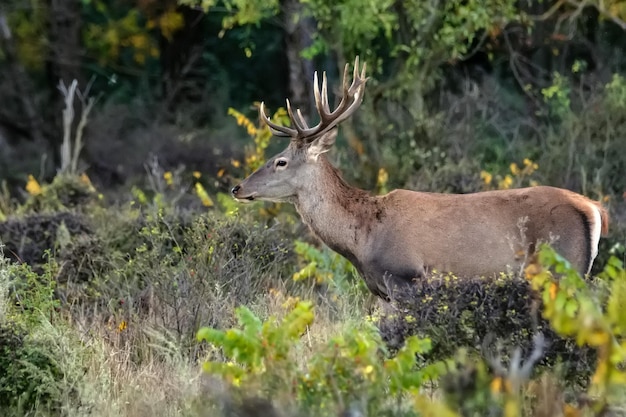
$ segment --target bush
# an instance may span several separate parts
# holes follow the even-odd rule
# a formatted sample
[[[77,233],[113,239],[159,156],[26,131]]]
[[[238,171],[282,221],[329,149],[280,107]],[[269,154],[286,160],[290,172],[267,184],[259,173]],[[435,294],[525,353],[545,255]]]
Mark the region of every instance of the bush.
[[[297,302],[281,321],[272,315],[264,323],[248,309],[243,307],[237,309],[238,327],[226,330],[204,328],[199,331],[198,338],[209,343],[215,349],[212,358],[204,364],[204,370],[211,374],[221,376],[233,386],[236,393],[263,399],[278,398],[287,409],[298,410],[306,415],[329,416],[357,413],[368,415],[417,415],[399,401],[406,394],[415,396],[416,390],[432,378],[436,378],[447,368],[443,362],[424,366],[416,360],[422,354],[430,350],[431,346],[429,339],[408,338],[405,344],[393,358],[388,355],[375,328],[370,325],[348,327],[340,334],[332,338],[302,364],[298,358],[304,350],[303,337],[314,320],[313,305],[309,302]]]
[[[415,335],[432,339],[433,349],[427,356],[430,360],[440,360],[453,356],[458,350],[463,348],[480,355],[488,354],[495,346],[507,356],[516,348],[520,348],[524,356],[533,350],[533,337],[538,333],[544,333],[548,346],[540,364],[551,367],[559,362],[565,378],[575,384],[583,383],[593,370],[596,358],[593,349],[577,346],[574,340],[562,337],[552,330],[548,322],[539,316],[542,310],[541,302],[525,279],[504,275],[494,278],[463,278],[452,275],[434,274],[417,284],[408,297],[396,301],[376,319],[384,341],[392,350],[400,347],[407,336]]]
[[[0,304],[4,313],[0,318],[0,403],[9,415],[25,415],[35,409],[57,410],[61,407],[60,384],[64,377],[57,363],[57,358],[50,351],[49,346],[32,336],[42,318],[52,313],[57,305],[53,297],[54,286],[50,278],[52,271],[51,267],[42,277],[34,273],[29,266],[13,264],[5,258],[0,258],[0,287],[12,290],[0,295]]]

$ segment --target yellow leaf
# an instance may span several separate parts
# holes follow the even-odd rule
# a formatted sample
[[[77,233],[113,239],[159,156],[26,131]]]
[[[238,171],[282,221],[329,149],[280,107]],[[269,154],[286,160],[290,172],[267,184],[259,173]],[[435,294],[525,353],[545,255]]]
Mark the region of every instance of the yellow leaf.
[[[167,185],[169,186],[173,185],[173,176],[172,172],[168,171],[163,174],[163,177]]]
[[[563,407],[563,416],[566,417],[579,417],[581,414],[580,410],[571,405],[566,403]]]
[[[205,207],[210,207],[214,206],[214,204],[212,200],[204,188],[201,183],[197,182],[195,185],[195,188],[196,192],[202,203]]]
[[[597,385],[603,383],[604,380],[606,376],[608,368],[606,361],[599,361],[594,374],[591,381],[593,385]]]
[[[498,185],[500,189],[509,189],[513,183],[513,179],[510,175],[506,175],[505,178],[500,181]]]
[[[503,389],[503,381],[501,377],[496,377],[491,381],[490,386],[490,390],[494,393],[501,393]]]
[[[419,412],[421,416],[426,417],[456,417],[459,416],[442,403],[440,402],[432,402],[429,398],[422,394],[417,393],[414,400],[416,408]]]
[[[607,345],[610,340],[610,335],[608,332],[601,330],[595,330],[590,332],[590,333],[587,337],[587,343],[591,346],[600,346]]]
[[[174,34],[184,26],[184,19],[182,14],[173,10],[171,10],[164,13],[159,19],[159,25],[162,34],[167,40],[171,41]]]
[[[526,267],[524,271],[526,279],[528,280],[532,280],[535,276],[542,272],[542,270],[541,266],[535,263],[531,263]]]
[[[91,182],[89,176],[88,178],[87,174],[83,173],[80,177],[80,181],[87,186],[90,191],[94,192],[95,190],[95,188]]]
[[[493,177],[491,173],[488,172],[483,170],[482,172],[481,170],[480,176],[483,181],[486,185],[490,185]]]
[[[549,289],[549,295],[551,300],[555,300],[557,295],[558,289],[558,285],[554,283],[551,283]]]
[[[511,398],[508,398],[505,404],[504,411],[504,416],[507,417],[516,417],[520,415],[520,404],[518,404],[518,402]]]
[[[28,180],[25,188],[28,193],[33,196],[35,196],[41,194],[42,190],[41,186],[38,182],[32,175],[28,175]]]
[[[388,173],[385,169],[381,167],[378,172],[377,181],[377,185],[380,187],[384,187],[387,183],[389,178],[389,174]]]

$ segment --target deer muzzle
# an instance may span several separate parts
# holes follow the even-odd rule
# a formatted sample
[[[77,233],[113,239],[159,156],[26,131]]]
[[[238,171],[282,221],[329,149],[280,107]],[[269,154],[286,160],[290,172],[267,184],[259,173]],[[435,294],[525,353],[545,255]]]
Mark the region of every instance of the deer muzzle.
[[[241,185],[236,185],[236,186],[232,188],[231,193],[233,197],[237,200],[242,201],[254,201],[256,192],[248,195],[245,195],[245,191],[243,190],[242,189]]]

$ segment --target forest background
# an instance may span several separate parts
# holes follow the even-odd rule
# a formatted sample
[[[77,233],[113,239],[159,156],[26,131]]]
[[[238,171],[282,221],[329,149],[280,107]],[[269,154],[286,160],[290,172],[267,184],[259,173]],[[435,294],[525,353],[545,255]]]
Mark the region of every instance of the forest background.
[[[619,383],[620,355],[605,357],[597,339],[574,333],[558,312],[573,320],[589,318],[581,303],[566,303],[586,284],[564,285],[561,299],[542,272],[528,278],[553,309],[538,315],[526,280],[487,283],[454,277],[428,283],[407,317],[372,319],[380,312],[349,265],[309,236],[291,207],[271,205],[236,206],[227,190],[285,145],[258,122],[258,104],[263,100],[276,120],[285,122],[285,97],[313,120],[313,71],[327,71],[331,91],[337,92],[344,65],[359,56],[371,76],[360,111],[342,125],[333,160],[349,182],[378,194],[399,187],[428,191],[460,193],[544,184],[567,188],[603,202],[613,217],[609,236],[603,239],[593,275],[599,277],[587,297],[601,307],[626,295],[612,287],[621,275],[626,233],[626,1],[614,0],[405,0],[225,0],[3,0],[0,11],[0,242],[4,243],[0,291],[0,405],[10,415],[156,415],[264,412],[337,415],[358,409],[371,415],[424,415],[431,407],[465,415],[516,410],[525,415],[605,412],[612,404],[608,387]],[[505,339],[509,354],[516,346],[529,355],[540,350],[547,355],[535,374],[513,375],[501,370],[479,346],[493,332]],[[462,375],[466,368],[449,371],[460,350],[471,357],[471,390],[442,382],[444,374]],[[626,318],[598,306],[605,333],[619,342]],[[219,332],[238,323],[257,337],[255,347],[219,337]],[[539,327],[555,338],[547,352],[532,344]],[[195,372],[203,361],[211,375],[221,374],[228,384],[208,383]],[[381,365],[380,356],[395,353],[412,334],[406,353]],[[347,347],[345,364],[326,350],[327,344]],[[272,386],[274,365],[293,386]],[[269,353],[263,343],[275,336],[286,344]],[[318,368],[276,358],[305,356]],[[293,328],[308,332],[308,344],[302,346]],[[202,325],[214,330],[199,334],[212,343],[195,340]],[[430,393],[429,406],[422,402],[426,381]],[[546,254],[546,269],[560,262]],[[240,371],[215,364],[238,363]],[[237,357],[243,348],[256,359]],[[346,337],[356,329],[364,340]],[[505,381],[518,389],[498,389]],[[591,389],[596,402],[583,400]],[[550,402],[560,409],[544,411]]]

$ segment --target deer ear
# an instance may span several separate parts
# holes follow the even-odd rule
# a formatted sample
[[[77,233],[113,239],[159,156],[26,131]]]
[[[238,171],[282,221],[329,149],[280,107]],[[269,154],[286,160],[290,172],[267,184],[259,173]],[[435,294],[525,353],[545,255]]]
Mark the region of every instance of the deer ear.
[[[316,160],[320,154],[327,152],[334,145],[337,135],[337,129],[335,128],[316,139],[308,146],[307,150],[307,154],[310,159]]]

